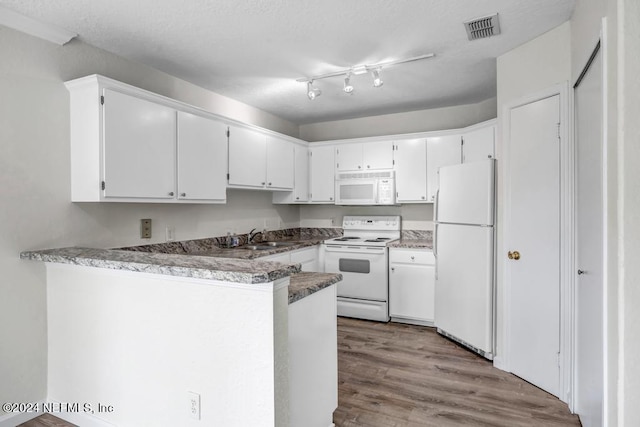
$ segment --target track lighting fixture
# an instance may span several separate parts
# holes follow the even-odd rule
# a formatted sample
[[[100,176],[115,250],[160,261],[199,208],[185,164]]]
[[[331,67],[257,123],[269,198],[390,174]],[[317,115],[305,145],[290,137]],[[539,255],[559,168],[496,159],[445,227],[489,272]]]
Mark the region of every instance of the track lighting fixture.
[[[350,94],[353,92],[354,88],[351,84],[350,81],[351,75],[349,72],[345,78],[344,82],[344,86],[343,88],[344,92]]]
[[[314,100],[316,97],[321,95],[321,90],[313,86],[313,80],[309,80],[308,82],[307,80],[307,95],[310,100]]]
[[[351,77],[365,74],[370,72],[373,78],[373,87],[381,87],[384,83],[380,76],[382,68],[384,68],[404,63],[413,62],[434,57],[434,53],[427,54],[406,59],[391,61],[370,65],[358,65],[350,68],[315,76],[299,78],[297,81],[307,83],[307,95],[310,100],[313,100],[322,93],[319,89],[313,86],[313,82],[316,80],[339,76],[346,76],[344,82],[343,91],[350,94],[354,92],[354,87],[351,82]]]
[[[379,74],[379,70],[375,69],[372,71],[373,81],[373,86],[375,87],[379,87],[383,85],[383,82]]]

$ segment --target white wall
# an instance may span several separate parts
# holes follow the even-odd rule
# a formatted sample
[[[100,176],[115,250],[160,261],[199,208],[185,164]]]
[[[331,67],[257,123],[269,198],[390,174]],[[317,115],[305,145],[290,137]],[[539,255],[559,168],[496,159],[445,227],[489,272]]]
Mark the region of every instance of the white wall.
[[[297,136],[297,127],[263,112],[204,90],[155,70],[123,59],[77,41],[62,47],[0,26],[0,145],[0,272],[0,324],[4,325],[0,330],[0,402],[30,402],[45,398],[47,349],[46,300],[44,270],[42,264],[19,260],[19,253],[24,250],[79,245],[106,247],[163,241],[165,225],[175,226],[176,240],[221,235],[228,230],[245,233],[254,227],[262,228],[265,223],[255,217],[266,217],[269,229],[299,225],[298,207],[272,205],[270,193],[230,191],[227,205],[197,205],[187,206],[139,204],[70,204],[69,97],[63,84],[65,80],[97,73],[256,125]],[[139,240],[139,218],[152,218],[154,238],[148,241]]]
[[[309,142],[317,141],[400,134],[460,128],[496,118],[496,98],[491,99],[475,104],[384,115],[303,125],[300,126],[300,138]]]
[[[358,206],[344,206],[326,205],[304,206],[300,206],[300,223],[302,227],[341,227],[343,216],[348,215],[402,215],[402,226],[403,230],[433,230],[433,204],[407,204],[399,206],[378,206],[374,207],[368,206],[356,207]]]
[[[505,159],[504,147],[506,143],[502,133],[505,119],[503,108],[521,98],[570,80],[571,74],[570,23],[566,23],[499,57],[497,63],[498,128],[497,133],[496,151],[500,159]],[[504,220],[504,186],[505,174],[503,162],[498,162],[498,210],[497,229],[498,233],[497,264],[497,356],[502,357],[504,341],[503,330],[505,318],[503,273],[505,265]]]

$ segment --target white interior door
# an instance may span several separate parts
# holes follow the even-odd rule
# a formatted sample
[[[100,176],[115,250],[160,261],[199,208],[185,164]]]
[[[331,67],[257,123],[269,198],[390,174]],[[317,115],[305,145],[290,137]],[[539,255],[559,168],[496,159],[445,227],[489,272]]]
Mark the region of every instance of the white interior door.
[[[576,262],[578,270],[575,293],[575,411],[579,416],[584,427],[602,426],[603,402],[603,359],[604,355],[603,336],[603,203],[602,86],[602,64],[601,53],[597,52],[586,73],[575,88],[576,137],[577,157],[577,211]]]
[[[560,96],[556,95],[511,109],[509,115],[510,125],[505,143],[510,145],[506,179],[508,184],[507,203],[508,222],[505,243],[507,251],[519,253],[519,259],[509,259],[506,263],[508,282],[507,332],[508,362],[510,371],[537,386],[557,396],[560,392],[559,354],[560,350],[560,141],[559,135],[560,117]]]

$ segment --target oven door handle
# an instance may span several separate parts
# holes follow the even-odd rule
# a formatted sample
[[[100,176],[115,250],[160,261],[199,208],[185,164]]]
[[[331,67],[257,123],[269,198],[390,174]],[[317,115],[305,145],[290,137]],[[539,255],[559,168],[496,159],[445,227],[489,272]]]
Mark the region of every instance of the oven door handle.
[[[365,247],[347,246],[349,247],[341,246],[337,246],[325,245],[325,251],[327,252],[344,254],[346,257],[350,254],[357,254],[378,255],[383,256],[385,255],[386,247]]]

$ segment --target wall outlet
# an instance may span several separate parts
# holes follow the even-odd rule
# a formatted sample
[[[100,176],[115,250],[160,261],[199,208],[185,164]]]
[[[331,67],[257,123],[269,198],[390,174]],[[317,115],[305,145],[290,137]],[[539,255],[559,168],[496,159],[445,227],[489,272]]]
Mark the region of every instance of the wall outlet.
[[[171,226],[166,226],[165,233],[166,240],[167,242],[176,240],[175,239],[175,228]]]
[[[192,392],[188,392],[188,398],[189,410],[190,418],[200,420],[200,395],[196,393]]]
[[[144,239],[150,239],[152,236],[152,220],[150,219],[141,219],[140,222],[140,237]]]

